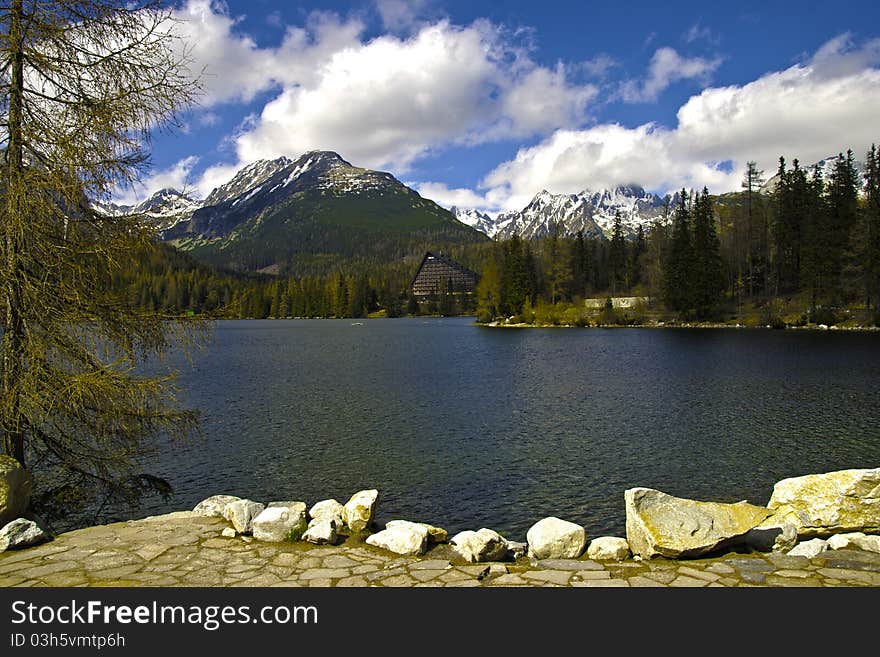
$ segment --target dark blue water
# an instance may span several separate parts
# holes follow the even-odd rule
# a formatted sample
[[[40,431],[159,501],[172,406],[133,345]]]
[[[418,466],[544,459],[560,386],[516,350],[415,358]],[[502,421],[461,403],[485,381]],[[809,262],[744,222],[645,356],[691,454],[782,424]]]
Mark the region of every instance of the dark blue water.
[[[169,478],[177,493],[171,503],[146,505],[140,515],[189,507],[210,494],[230,493],[258,500],[299,499],[310,503],[333,496],[343,502],[357,489],[380,489],[379,522],[399,517],[438,524],[452,531],[488,526],[518,540],[537,519],[553,514],[585,525],[589,535],[624,534],[623,490],[642,485],[689,498],[766,503],[777,479],[814,472],[880,466],[880,334],[745,330],[555,329],[501,330],[474,327],[471,318],[386,320],[249,321],[218,322],[210,348],[179,379],[185,402],[204,411],[204,438],[160,458],[151,469]]]

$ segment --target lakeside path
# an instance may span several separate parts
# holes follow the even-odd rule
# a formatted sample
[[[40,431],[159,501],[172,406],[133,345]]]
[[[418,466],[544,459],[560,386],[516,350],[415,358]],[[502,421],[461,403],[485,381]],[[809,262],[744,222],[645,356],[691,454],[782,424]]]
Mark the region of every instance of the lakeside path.
[[[477,586],[660,587],[741,587],[745,586],[818,587],[880,587],[880,554],[856,550],[828,551],[813,559],[776,554],[731,553],[710,559],[601,562],[585,559],[505,562],[489,564],[466,564],[446,545],[437,546],[423,557],[403,557],[362,543],[320,547],[302,543],[266,543],[219,536],[227,521],[182,512],[61,533],[54,541],[38,546],[0,554],[0,587],[27,586],[64,587],[68,586],[319,587],[473,587]]]

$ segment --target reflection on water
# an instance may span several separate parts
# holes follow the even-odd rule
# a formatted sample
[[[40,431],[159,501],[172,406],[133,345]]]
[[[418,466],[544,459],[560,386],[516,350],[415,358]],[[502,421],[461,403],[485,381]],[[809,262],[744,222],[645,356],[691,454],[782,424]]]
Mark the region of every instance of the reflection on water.
[[[332,496],[343,502],[357,489],[373,487],[381,490],[379,522],[397,517],[434,522],[452,531],[489,526],[517,540],[539,518],[552,514],[584,524],[590,536],[624,533],[623,490],[643,485],[690,498],[767,503],[774,482],[785,477],[844,468],[880,466],[880,335],[720,330],[493,330],[474,327],[470,318],[366,320],[360,326],[346,320],[219,322],[211,348],[180,380],[188,403],[205,411],[204,440],[163,455],[151,469],[170,478],[177,494],[171,503],[146,505],[139,515],[188,508],[209,494],[229,493],[260,500],[301,499],[311,503]]]

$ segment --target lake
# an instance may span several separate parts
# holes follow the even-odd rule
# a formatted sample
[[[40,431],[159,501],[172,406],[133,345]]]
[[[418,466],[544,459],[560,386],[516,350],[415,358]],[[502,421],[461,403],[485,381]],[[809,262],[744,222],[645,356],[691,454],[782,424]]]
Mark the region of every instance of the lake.
[[[514,540],[524,540],[526,530],[540,518],[553,515],[585,525],[589,536],[625,534],[623,490],[640,485],[695,499],[765,504],[777,480],[815,472],[880,466],[880,337],[879,333],[692,329],[495,329],[475,327],[472,318],[370,320],[225,321],[217,323],[210,346],[178,379],[186,404],[203,410],[204,438],[161,455],[149,469],[171,480],[176,496],[168,504],[149,499],[138,515],[189,508],[209,494],[228,493],[261,501],[337,499],[344,503],[353,492],[367,487],[380,489],[379,523],[398,517],[440,525],[452,532],[489,526]]]

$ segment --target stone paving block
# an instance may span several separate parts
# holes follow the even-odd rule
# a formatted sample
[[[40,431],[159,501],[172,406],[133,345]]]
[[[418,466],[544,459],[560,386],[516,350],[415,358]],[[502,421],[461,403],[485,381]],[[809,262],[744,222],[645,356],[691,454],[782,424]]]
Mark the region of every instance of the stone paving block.
[[[445,587],[450,588],[473,587],[477,587],[481,586],[480,581],[473,579],[475,580],[462,580],[449,582],[445,584]]]
[[[567,585],[573,573],[566,570],[537,570],[535,571],[528,571],[522,574],[523,579],[534,580],[562,585]]]
[[[572,581],[594,580],[605,579],[611,579],[611,573],[605,570],[601,571],[583,570],[585,571],[577,571],[572,577]]]
[[[370,586],[368,582],[364,577],[360,576],[351,576],[339,580],[336,585],[338,587],[365,587]]]
[[[673,581],[678,575],[673,571],[662,570],[660,571],[651,571],[643,573],[640,577],[643,577],[665,585]]]
[[[525,585],[529,583],[518,574],[504,574],[497,577],[490,579],[487,583],[494,586],[502,586]]]
[[[700,579],[702,579],[711,582],[716,581],[720,579],[720,575],[714,573],[710,573],[686,566],[683,566],[678,569],[678,574]]]
[[[371,582],[377,582],[389,577],[396,576],[402,574],[406,574],[406,569],[400,567],[387,570],[381,570],[365,574],[366,579]]]
[[[714,563],[707,567],[706,571],[715,573],[723,575],[727,574],[731,574],[737,571],[731,566],[726,564],[720,563]]]
[[[414,588],[438,588],[447,586],[443,582],[435,581],[431,581],[427,582],[421,582],[414,585]]]
[[[407,574],[402,574],[380,580],[381,585],[385,587],[410,587],[415,585],[418,582]]]
[[[409,575],[420,582],[428,581],[437,578],[446,572],[445,570],[417,570],[409,569]]]
[[[432,559],[430,560],[417,561],[409,566],[409,571],[420,570],[444,570],[452,567],[448,560],[442,560]]]
[[[814,574],[809,571],[801,570],[794,570],[782,569],[784,570],[779,570],[774,573],[776,576],[788,578],[805,578],[810,577]]]
[[[562,559],[544,559],[537,562],[538,568],[552,570],[566,570],[570,571],[587,570],[604,570],[604,566],[596,561],[590,560]]]
[[[572,582],[570,586],[577,588],[594,588],[617,587],[628,587],[630,586],[627,580],[619,579],[595,579],[591,580],[586,580],[578,582]]]
[[[668,585],[671,587],[705,587],[709,582],[704,579],[700,579],[683,575],[679,575]]]
[[[837,579],[841,579],[848,582],[856,582],[871,585],[880,584],[880,574],[856,570],[832,568],[819,568],[817,572],[826,577],[833,577]]]
[[[380,566],[372,564],[364,564],[355,567],[351,569],[353,574],[357,575],[361,575],[374,572],[380,570]]]
[[[344,568],[355,567],[359,565],[359,562],[353,560],[343,555],[333,554],[324,558],[323,557],[322,566],[326,568]]]
[[[350,576],[351,574],[350,570],[346,568],[338,568],[334,569],[326,568],[319,568],[303,571],[305,572],[300,573],[298,579],[301,581],[316,579],[336,579]]]
[[[476,580],[475,578],[457,569],[453,569],[446,572],[438,578],[447,583],[458,581]]]
[[[768,574],[765,580],[765,584],[768,586],[783,587],[820,587],[822,584],[820,580],[816,578],[801,578],[781,577],[776,574]]]
[[[666,587],[668,583],[652,578],[645,576],[637,575],[631,577],[626,580],[631,587]]]
[[[330,587],[334,584],[332,579],[327,579],[318,578],[306,581],[306,586],[316,588],[323,588]]]

